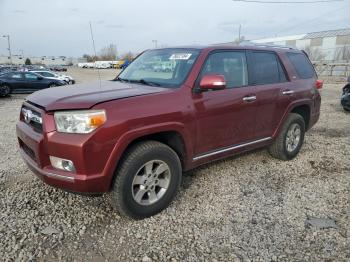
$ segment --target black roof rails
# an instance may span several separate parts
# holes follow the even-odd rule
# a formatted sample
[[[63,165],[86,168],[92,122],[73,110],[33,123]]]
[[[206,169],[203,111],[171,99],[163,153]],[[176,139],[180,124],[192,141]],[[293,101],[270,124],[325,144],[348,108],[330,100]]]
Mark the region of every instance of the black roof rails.
[[[297,48],[289,46],[280,45],[270,44],[260,43],[256,43],[249,41],[245,41],[238,44],[241,46],[251,46],[262,47],[273,48],[277,48],[293,50],[297,50]]]

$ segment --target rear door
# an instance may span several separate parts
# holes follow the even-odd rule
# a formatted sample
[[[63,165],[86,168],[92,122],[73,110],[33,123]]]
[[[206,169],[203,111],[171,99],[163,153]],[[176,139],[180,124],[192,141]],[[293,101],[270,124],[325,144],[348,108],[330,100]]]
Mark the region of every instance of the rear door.
[[[196,138],[195,155],[200,156],[212,152],[214,154],[221,149],[250,141],[255,138],[254,129],[256,112],[255,87],[249,85],[247,60],[245,51],[235,50],[228,50],[226,51],[216,51],[210,54],[204,64],[198,80],[197,89],[199,88],[200,79],[205,75],[217,74],[225,76],[227,87],[222,90],[214,90],[202,92],[198,91],[193,94],[193,98],[195,110],[196,128]]]
[[[256,118],[255,133],[257,139],[267,138],[272,136],[280,121],[294,94],[293,85],[288,78],[284,67],[276,53],[271,51],[249,51],[252,70],[253,83],[256,89],[257,104],[258,108]]]
[[[13,92],[20,92],[24,89],[24,85],[23,74],[20,72],[10,72],[5,75],[6,80],[10,85],[12,89]]]

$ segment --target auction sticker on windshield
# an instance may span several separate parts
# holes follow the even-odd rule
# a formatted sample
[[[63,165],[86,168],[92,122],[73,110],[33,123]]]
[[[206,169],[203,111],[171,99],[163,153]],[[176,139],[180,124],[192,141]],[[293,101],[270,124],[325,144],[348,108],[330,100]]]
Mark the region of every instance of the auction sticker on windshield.
[[[172,54],[169,59],[172,60],[188,60],[191,56],[193,54],[187,53],[179,53],[175,54]]]

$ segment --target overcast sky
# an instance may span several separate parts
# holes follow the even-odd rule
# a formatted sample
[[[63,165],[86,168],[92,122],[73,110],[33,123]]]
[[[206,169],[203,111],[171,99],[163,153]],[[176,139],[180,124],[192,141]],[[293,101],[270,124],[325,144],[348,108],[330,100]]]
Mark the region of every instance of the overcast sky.
[[[309,32],[350,27],[350,0],[330,3],[306,4],[264,4],[236,2],[232,0],[133,0],[98,0],[94,1],[84,0],[0,0],[0,34],[10,34],[13,54],[19,54],[23,49],[24,55],[47,56],[80,56],[85,53],[93,53],[88,21],[92,22],[97,51],[111,43],[116,44],[120,53],[128,51],[138,52],[154,46],[152,40],[156,39],[159,46],[169,46],[191,44],[206,44],[228,42],[238,37],[238,26],[242,23],[242,35],[249,39],[254,39],[279,35],[288,35]],[[0,38],[0,54],[7,54],[7,43],[5,38]]]

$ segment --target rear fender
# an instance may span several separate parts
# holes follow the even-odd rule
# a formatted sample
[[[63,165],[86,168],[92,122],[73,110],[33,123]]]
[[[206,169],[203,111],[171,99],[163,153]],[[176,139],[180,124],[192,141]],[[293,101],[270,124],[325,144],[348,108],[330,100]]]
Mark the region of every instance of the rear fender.
[[[303,99],[292,102],[289,106],[288,106],[279,123],[272,136],[272,138],[276,138],[279,134],[283,126],[283,125],[288,117],[289,113],[291,113],[293,109],[299,106],[307,105],[310,109],[310,113],[311,115],[312,101],[309,99]]]

